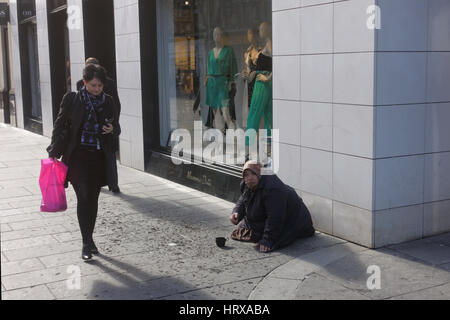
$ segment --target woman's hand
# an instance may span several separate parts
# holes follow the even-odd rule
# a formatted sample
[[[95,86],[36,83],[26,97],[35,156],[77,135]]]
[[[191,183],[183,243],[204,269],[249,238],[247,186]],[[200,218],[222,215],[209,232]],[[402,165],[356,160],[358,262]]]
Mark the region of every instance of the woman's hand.
[[[112,124],[106,124],[108,125],[104,125],[102,128],[103,132],[101,133],[104,135],[111,134],[113,132],[113,128]]]
[[[263,74],[258,74],[256,78],[257,81],[267,82],[269,81],[269,77]]]
[[[234,212],[236,213],[233,213],[230,217],[230,222],[235,225],[237,225],[239,221],[238,220],[238,213]]]
[[[268,247],[262,244],[260,244],[260,252],[263,253],[269,252],[271,249]]]

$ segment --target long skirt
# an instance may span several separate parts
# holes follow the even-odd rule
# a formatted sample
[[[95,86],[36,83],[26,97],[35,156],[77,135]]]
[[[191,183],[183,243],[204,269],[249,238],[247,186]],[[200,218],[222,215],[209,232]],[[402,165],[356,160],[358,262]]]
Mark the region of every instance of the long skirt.
[[[264,121],[264,128],[267,129],[267,137],[271,136],[272,122],[272,81],[265,82],[261,81],[256,81],[253,92],[250,109],[247,120],[247,130],[253,129],[258,133],[261,117],[263,117]],[[251,137],[247,137],[246,142],[247,145],[252,145],[254,141]]]

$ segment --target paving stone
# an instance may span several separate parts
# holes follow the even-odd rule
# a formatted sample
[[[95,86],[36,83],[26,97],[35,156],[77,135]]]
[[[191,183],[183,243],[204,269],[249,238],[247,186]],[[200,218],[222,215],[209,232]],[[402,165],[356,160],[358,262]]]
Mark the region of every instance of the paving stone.
[[[17,177],[12,180],[4,180],[0,181],[0,186],[5,187],[9,187],[7,188],[14,187],[24,187],[32,185],[38,184],[38,180],[34,177],[30,178],[27,174],[27,177],[25,178],[17,178]]]
[[[61,224],[68,232],[80,232],[79,225],[77,221],[74,221],[73,219],[71,220],[65,220],[67,221]]]
[[[19,172],[11,173],[0,173],[0,181],[5,182],[16,179],[23,179],[28,178],[33,175],[28,172],[22,172],[24,171],[15,170]],[[28,192],[23,195],[29,194]],[[0,169],[0,170],[4,170],[5,169]]]
[[[170,300],[247,300],[254,287],[264,278],[254,278],[222,285],[219,285],[207,288],[192,291],[188,292],[164,297],[159,299]]]
[[[40,160],[35,159],[31,159],[31,160],[9,161],[4,161],[3,164],[7,167],[18,167],[22,168],[25,167],[36,168],[40,170]],[[31,142],[30,145],[32,145],[35,143]]]
[[[42,195],[42,192],[39,185],[31,185],[29,186],[25,186],[24,188],[33,195]]]
[[[52,293],[59,299],[101,299],[118,299],[122,300],[137,299],[152,299],[154,294],[158,294],[159,290],[166,294],[170,281],[166,280],[163,285],[158,282],[156,283],[149,282],[153,285],[146,285],[146,283],[138,281],[136,278],[129,274],[123,273],[102,273],[95,275],[90,275],[81,277],[79,289],[69,286],[67,281],[62,281],[51,283],[47,285]],[[193,289],[180,286],[178,287],[186,290]]]
[[[14,250],[18,249],[29,248],[45,245],[54,244],[58,243],[58,242],[55,238],[50,235],[45,235],[43,236],[20,239],[4,241],[1,242],[2,250],[2,251],[6,252],[9,250]]]
[[[70,232],[63,232],[55,234],[52,236],[59,242],[68,242],[77,241],[75,240],[81,241],[82,239],[81,232],[79,231],[74,231]]]
[[[39,195],[34,195],[30,193],[29,194],[18,197],[9,197],[0,199],[1,203],[10,203],[13,208],[15,208],[13,205],[17,203],[24,202],[26,202],[34,200],[41,200],[43,196]],[[20,188],[25,190],[25,187],[20,187]],[[21,206],[21,208],[24,208],[26,206]],[[12,187],[7,186],[8,189]]]
[[[56,238],[57,235],[66,233],[67,229],[60,225],[53,225],[53,226],[37,228],[21,229],[23,230],[14,231],[2,232],[1,236],[1,240],[4,241],[20,239],[30,238],[38,236],[51,235]]]
[[[62,266],[51,268],[47,268],[35,271],[30,271],[12,275],[2,276],[2,282],[7,290],[11,290],[44,284],[70,279],[73,274],[70,267],[74,267],[79,268],[80,276],[99,274],[105,272],[105,269],[99,268],[96,263],[86,263],[79,258],[79,263],[72,265]],[[115,271],[112,268],[111,271]]]
[[[70,217],[69,219],[66,215],[65,217],[59,217],[43,219],[30,221],[22,222],[10,223],[9,226],[14,230],[21,230],[29,228],[46,227],[52,226],[55,225],[63,225],[66,223],[70,222]]]
[[[445,245],[450,246],[450,233],[446,233],[423,239],[425,240],[436,243]]]
[[[296,289],[293,299],[298,300],[368,300],[369,298],[361,294],[356,291],[343,287],[343,286],[320,275],[313,273],[305,278],[299,285]],[[276,299],[275,295],[273,298]]]
[[[450,283],[439,285],[434,287],[421,290],[394,297],[391,298],[391,300],[450,300]]]
[[[439,265],[439,269],[440,268],[442,269],[450,272],[450,263],[445,264]]]
[[[270,277],[265,279],[260,283],[256,287],[249,296],[248,300],[272,300],[277,299],[273,297],[283,297],[283,299],[288,299],[295,296],[297,289],[299,285],[299,281],[290,279],[279,279]]]
[[[37,208],[39,208],[41,204],[41,196],[33,196],[35,197],[39,197],[34,200],[24,201],[11,201],[11,199],[8,203],[14,208],[18,208],[34,206]]]
[[[31,160],[36,159],[36,157],[32,152],[26,151],[23,151],[19,152],[4,152],[0,153],[0,161],[5,161],[5,160],[9,161]]]
[[[450,262],[450,248],[443,244],[426,241],[419,240],[397,245],[389,246],[389,248],[409,255],[424,261],[431,264],[436,265],[442,264]]]
[[[297,255],[296,258],[288,262],[288,263],[273,271],[270,275],[272,277],[287,279],[291,279],[302,280],[308,275],[328,265],[333,262],[350,255],[354,255],[368,249],[349,243],[345,243],[341,244],[337,244],[329,247],[321,248],[312,252],[307,252],[302,255]]]
[[[30,248],[11,250],[3,252],[5,254],[9,261],[16,261],[46,256],[61,253],[75,251],[79,251],[81,254],[81,244],[78,242],[70,243],[62,243],[52,244]]]
[[[15,290],[10,290],[2,292],[2,299],[5,300],[54,300],[55,298],[48,288],[44,285],[37,286],[26,288]]]
[[[5,217],[13,215],[18,215],[30,213],[36,213],[40,212],[40,207],[37,208],[34,206],[23,208],[12,208],[11,205],[8,209],[2,210],[0,212],[0,219],[3,217]]]
[[[34,174],[36,171],[36,169],[39,173],[40,169],[40,163],[35,161],[37,164],[25,166],[21,166],[20,168],[16,167],[0,168],[0,176],[3,174],[11,174],[26,173],[30,175]]]
[[[1,263],[4,263],[9,262],[9,261],[6,256],[2,253],[1,254]]]
[[[29,259],[25,260],[10,262],[1,263],[2,273],[2,277],[4,276],[16,274],[45,269],[45,266],[36,258],[32,258],[34,259]]]
[[[204,270],[200,270],[196,272],[183,275],[183,280],[189,283],[194,287],[209,287],[229,283],[266,276],[269,272],[278,266],[289,261],[289,257],[279,255],[274,257],[250,261],[246,261],[242,263],[237,263],[219,268],[208,268]]]
[[[11,223],[27,221],[36,220],[42,219],[42,216],[38,213],[29,213],[25,214],[18,214],[5,216],[1,216],[0,219],[1,223]]]
[[[312,250],[334,246],[334,245],[348,243],[347,241],[334,237],[319,232],[315,232],[317,233],[312,237],[297,240],[289,246],[279,251],[289,255],[298,256],[298,251],[305,250]]]
[[[1,223],[0,226],[0,231],[1,233],[10,231],[13,229],[7,224]]]
[[[12,207],[7,203],[1,203],[0,206],[0,210],[2,210],[2,211],[6,209],[11,209]],[[0,192],[3,188],[4,187],[0,187]]]
[[[384,299],[431,287],[445,283],[450,282],[450,273],[439,268],[435,268],[409,256],[387,249],[382,249],[378,250],[368,250],[356,255],[349,255],[331,263],[315,272],[342,285],[350,289],[356,290],[360,293],[372,299]],[[368,278],[374,276],[373,271],[369,270],[369,266],[379,266],[381,289],[374,289],[370,290],[367,285]]]

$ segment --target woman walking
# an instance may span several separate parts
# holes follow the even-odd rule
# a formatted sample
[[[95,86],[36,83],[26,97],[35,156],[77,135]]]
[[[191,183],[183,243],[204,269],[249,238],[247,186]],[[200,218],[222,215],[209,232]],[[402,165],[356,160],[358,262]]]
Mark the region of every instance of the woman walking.
[[[93,235],[98,209],[98,201],[101,188],[106,185],[111,176],[112,167],[107,160],[113,146],[114,138],[120,134],[120,127],[118,121],[118,111],[112,97],[104,93],[103,89],[106,78],[106,71],[102,66],[90,64],[83,71],[83,79],[84,85],[79,92],[66,94],[62,101],[59,114],[55,122],[51,143],[47,150],[50,158],[58,158],[62,156],[62,160],[68,167],[66,182],[71,182],[77,197],[77,215],[83,242],[82,253],[82,260],[90,260],[93,254],[98,254],[98,250],[93,240]]]

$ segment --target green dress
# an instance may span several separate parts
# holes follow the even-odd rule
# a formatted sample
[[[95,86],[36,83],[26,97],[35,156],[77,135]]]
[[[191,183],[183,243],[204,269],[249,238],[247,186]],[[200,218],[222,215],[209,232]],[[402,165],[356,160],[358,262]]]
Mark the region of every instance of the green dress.
[[[217,59],[214,54],[214,48],[209,53],[207,63],[207,77],[208,75],[206,98],[206,105],[216,109],[228,106],[229,94],[229,81],[234,82],[237,71],[237,64],[233,48],[225,45],[221,50]]]
[[[272,80],[266,82],[262,81],[256,80],[252,96],[250,109],[247,120],[247,130],[252,129],[258,132],[261,118],[262,116],[264,120],[264,127],[267,131],[267,137],[271,136],[273,114],[272,116]],[[272,73],[272,57],[260,53],[258,57],[256,68],[256,73],[268,76]],[[246,137],[246,146],[252,145],[256,140],[256,136],[250,135]]]

